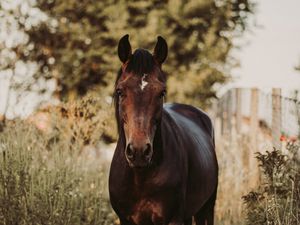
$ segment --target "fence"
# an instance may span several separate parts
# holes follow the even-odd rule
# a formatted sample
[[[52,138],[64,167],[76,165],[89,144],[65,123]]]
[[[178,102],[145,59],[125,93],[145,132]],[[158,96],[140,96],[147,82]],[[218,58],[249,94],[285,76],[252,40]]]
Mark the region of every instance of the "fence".
[[[275,88],[274,87],[270,93],[254,88],[248,89],[235,88],[230,90],[224,95],[219,100],[214,106],[214,115],[213,115],[216,127],[216,136],[227,136],[231,139],[233,135],[244,133],[248,134],[251,138],[253,143],[257,143],[257,137],[260,131],[264,133],[267,139],[271,138],[273,146],[278,148],[282,147],[280,141],[284,138],[288,138],[295,141],[300,135],[299,123],[300,111],[300,102],[295,98],[289,98],[281,96],[281,89]]]
[[[242,204],[241,197],[253,189],[261,179],[255,153],[272,150],[273,146],[279,149],[284,149],[284,144],[286,140],[296,141],[299,135],[300,102],[294,99],[283,97],[280,89],[272,89],[272,91],[268,92],[254,88],[250,89],[235,88],[230,90],[221,97],[213,106],[210,114],[214,121],[217,152],[220,170],[218,198],[216,210],[217,210],[217,221],[226,221],[225,217],[235,218],[229,224],[234,224],[242,219]]]

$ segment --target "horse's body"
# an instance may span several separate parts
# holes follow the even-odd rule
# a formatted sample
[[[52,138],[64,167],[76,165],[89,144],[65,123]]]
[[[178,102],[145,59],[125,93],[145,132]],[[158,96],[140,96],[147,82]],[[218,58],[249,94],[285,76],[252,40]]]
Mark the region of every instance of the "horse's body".
[[[130,166],[124,152],[128,145],[124,129],[119,129],[119,138],[112,162],[110,171],[109,188],[111,203],[113,207],[120,219],[122,225],[144,225],[191,224],[193,215],[197,225],[205,224],[209,225],[213,225],[213,213],[217,187],[218,167],[214,147],[214,140],[212,124],[208,116],[200,110],[191,106],[180,104],[164,104],[159,122],[155,131],[152,145],[153,153],[150,165],[141,168],[137,168]]]

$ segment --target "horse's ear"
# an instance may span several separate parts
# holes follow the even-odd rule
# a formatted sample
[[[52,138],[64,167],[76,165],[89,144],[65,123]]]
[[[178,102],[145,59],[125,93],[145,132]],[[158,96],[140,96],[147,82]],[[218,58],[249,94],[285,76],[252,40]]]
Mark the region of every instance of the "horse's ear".
[[[131,46],[129,42],[129,35],[127,34],[121,38],[118,45],[118,55],[120,60],[124,63],[129,59],[132,54],[132,51]]]
[[[165,39],[160,36],[157,37],[157,42],[155,47],[153,55],[157,62],[161,64],[164,62],[167,56],[168,52],[168,47],[166,42]]]

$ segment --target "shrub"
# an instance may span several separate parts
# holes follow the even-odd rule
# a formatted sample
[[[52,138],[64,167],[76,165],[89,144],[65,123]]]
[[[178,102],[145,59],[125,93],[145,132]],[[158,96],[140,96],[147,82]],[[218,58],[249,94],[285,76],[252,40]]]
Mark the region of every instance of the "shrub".
[[[76,148],[80,145],[84,146],[87,145],[91,145],[96,146],[100,140],[108,142],[115,142],[117,137],[117,131],[114,116],[114,109],[112,103],[107,103],[104,97],[98,96],[92,93],[75,101],[63,103],[56,106],[48,107],[38,111],[28,119],[29,122],[34,124],[42,130],[51,135],[50,143],[54,140],[65,140],[61,143],[67,144],[71,148],[76,142]],[[68,144],[73,143],[72,146]]]
[[[293,144],[288,144],[287,147],[288,152],[285,156],[281,151],[274,149],[273,151],[264,153],[265,154],[257,153],[257,157],[262,171],[262,184],[255,190],[242,197],[246,206],[246,216],[247,224],[256,225],[266,224],[277,225],[293,225],[300,224],[300,176],[299,145]]]

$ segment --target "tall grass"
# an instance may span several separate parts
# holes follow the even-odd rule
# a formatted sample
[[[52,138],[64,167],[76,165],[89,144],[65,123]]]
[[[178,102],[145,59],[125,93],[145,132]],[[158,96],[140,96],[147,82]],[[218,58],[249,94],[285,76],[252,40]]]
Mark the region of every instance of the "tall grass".
[[[115,214],[111,210],[107,195],[107,169],[102,166],[101,160],[94,155],[85,154],[82,150],[85,142],[84,135],[82,135],[83,139],[79,139],[78,131],[82,130],[78,121],[74,120],[73,128],[69,126],[70,136],[66,134],[68,123],[61,119],[54,127],[51,132],[42,132],[33,126],[21,121],[16,121],[8,123],[6,127],[0,134],[0,225],[24,224],[25,225],[38,224],[53,225],[68,224],[72,225],[83,224],[114,224],[116,220]],[[81,120],[87,119],[82,115]],[[98,138],[101,136],[101,131]]]
[[[235,135],[233,140],[231,140],[226,136],[217,138],[216,147],[219,166],[219,181],[216,206],[215,209],[215,220],[217,225],[239,225],[244,224],[244,220],[242,196],[248,193],[254,185],[257,185],[258,178],[257,175],[257,164],[255,164],[254,154],[248,135],[243,134],[239,136]]]

